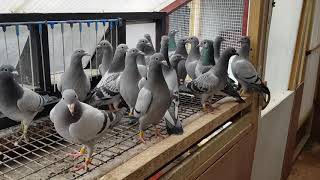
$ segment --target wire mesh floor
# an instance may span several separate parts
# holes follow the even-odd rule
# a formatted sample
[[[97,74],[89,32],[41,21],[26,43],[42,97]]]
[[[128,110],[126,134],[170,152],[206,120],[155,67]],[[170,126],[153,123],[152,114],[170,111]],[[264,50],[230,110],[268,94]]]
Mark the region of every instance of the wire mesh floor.
[[[80,145],[70,144],[57,134],[51,121],[47,119],[48,120],[36,122],[30,128],[28,132],[29,138],[29,143],[23,143],[19,146],[14,146],[14,143],[22,133],[20,132],[15,132],[0,138],[0,179],[75,179],[83,177],[91,174],[85,171],[70,172],[74,165],[84,162],[82,157],[77,160],[65,156],[66,153],[79,150],[81,146]],[[94,170],[103,165],[115,166],[115,158],[132,149],[139,145],[140,143],[137,137],[138,131],[138,123],[131,125],[124,119],[120,124],[111,130],[96,144],[93,156],[92,165],[89,165],[89,172]],[[191,98],[190,96],[180,95],[179,117],[182,121],[187,118],[200,111],[201,106],[199,98]],[[150,127],[145,132],[145,136],[147,140],[154,139],[154,134]],[[162,121],[159,126],[161,129],[161,134],[166,135],[165,123]],[[214,99],[216,102],[218,99]]]

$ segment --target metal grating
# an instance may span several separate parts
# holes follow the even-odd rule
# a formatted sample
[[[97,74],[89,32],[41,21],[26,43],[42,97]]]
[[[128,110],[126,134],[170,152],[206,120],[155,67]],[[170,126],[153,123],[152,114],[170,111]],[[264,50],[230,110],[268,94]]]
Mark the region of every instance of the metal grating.
[[[70,158],[65,156],[66,153],[79,150],[81,146],[69,143],[63,140],[56,132],[50,120],[46,119],[45,121],[40,121],[30,128],[28,132],[30,140],[30,143],[25,143],[20,146],[16,147],[13,144],[21,134],[20,132],[10,134],[0,138],[0,168],[0,179],[75,179],[87,176],[91,174],[84,171],[72,172],[70,171],[75,164],[84,162],[80,159],[74,161]],[[92,165],[89,166],[91,172],[103,165],[107,165],[111,168],[116,166],[115,159],[124,153],[131,150],[140,144],[136,136],[138,132],[138,124],[130,125],[129,126],[128,121],[124,121],[110,131],[97,143],[93,157]],[[180,95],[179,117],[182,121],[200,111],[200,100],[197,98],[193,98],[187,95]],[[153,132],[149,129],[145,131],[148,141],[154,137]],[[166,135],[165,125],[162,121],[159,126],[162,134]],[[213,100],[216,101],[221,98],[217,98]]]
[[[227,47],[239,48],[241,44],[237,43],[242,34],[246,34],[245,29],[246,24],[244,22],[245,15],[244,11],[246,7],[245,6],[245,0],[194,0],[181,7],[172,13],[169,17],[169,29],[177,29],[181,31],[177,35],[177,39],[185,36],[194,35],[198,36],[201,39],[213,39],[219,35],[224,37],[227,41],[223,42],[221,50],[223,50]]]

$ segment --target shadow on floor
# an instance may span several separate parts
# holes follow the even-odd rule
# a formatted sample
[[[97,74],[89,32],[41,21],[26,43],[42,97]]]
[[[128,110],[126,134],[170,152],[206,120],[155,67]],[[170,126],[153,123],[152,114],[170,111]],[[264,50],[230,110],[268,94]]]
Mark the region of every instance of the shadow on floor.
[[[320,143],[316,142],[308,142],[294,164],[288,180],[320,180]]]

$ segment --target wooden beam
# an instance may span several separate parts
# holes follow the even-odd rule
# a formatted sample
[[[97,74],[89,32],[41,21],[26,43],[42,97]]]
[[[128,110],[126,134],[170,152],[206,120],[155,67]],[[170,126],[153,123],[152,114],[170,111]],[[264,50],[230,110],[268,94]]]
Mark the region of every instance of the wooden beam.
[[[160,142],[152,146],[123,164],[111,171],[101,178],[102,180],[119,179],[135,179],[135,180],[147,178],[166,164],[172,160],[178,155],[185,151],[189,148],[214,130],[236,114],[241,111],[248,107],[251,103],[250,97],[245,104],[240,104],[232,102],[221,105],[219,109],[213,114],[206,114],[201,117],[195,121],[184,127],[184,134],[177,136],[171,136]]]
[[[160,12],[164,12],[168,14],[170,14],[182,6],[183,6],[190,2],[191,1],[193,0],[176,0],[161,10],[160,11]]]
[[[186,159],[180,164],[164,175],[164,176],[160,178],[164,180],[169,179],[195,179],[205,171],[209,167],[213,164],[245,136],[253,129],[252,124],[250,121],[250,115],[248,114],[238,120],[228,128],[219,135],[213,139],[208,142],[196,152],[190,156]]]

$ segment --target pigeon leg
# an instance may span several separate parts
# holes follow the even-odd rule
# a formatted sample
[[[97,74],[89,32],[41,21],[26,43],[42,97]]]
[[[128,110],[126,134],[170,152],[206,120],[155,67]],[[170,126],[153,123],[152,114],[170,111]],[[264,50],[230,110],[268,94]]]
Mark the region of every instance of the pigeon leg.
[[[203,104],[202,103],[203,111],[207,113],[214,112],[212,111],[216,108],[212,107],[213,106],[209,104],[211,103],[207,103],[207,102]]]
[[[130,108],[129,114],[128,115],[129,117],[133,117],[133,108]]]
[[[142,143],[146,144],[146,141],[144,139],[144,133],[141,129],[139,132],[139,139]]]
[[[154,125],[155,129],[155,134],[156,138],[161,137],[159,138],[164,138],[164,136],[160,133],[160,129],[155,126]]]
[[[79,152],[69,153],[67,153],[66,156],[69,156],[74,158],[74,160],[82,156],[86,153],[86,149],[84,145],[83,148],[82,146]]]
[[[84,163],[80,164],[81,165],[76,165],[73,170],[74,171],[78,171],[84,169],[82,170],[88,171],[89,169],[89,164],[91,164],[92,160],[93,149],[93,145],[89,144],[91,145],[88,145],[86,146],[88,151],[87,156],[85,159]]]
[[[113,105],[112,104],[108,104],[108,108],[110,109],[107,109],[111,112],[114,112],[115,111]]]
[[[18,145],[22,140],[23,138],[27,144],[29,141],[28,137],[27,136],[27,132],[29,125],[27,125],[27,124],[24,119],[22,122],[21,120],[21,124],[22,134],[19,138],[14,144],[15,146],[19,146]]]

